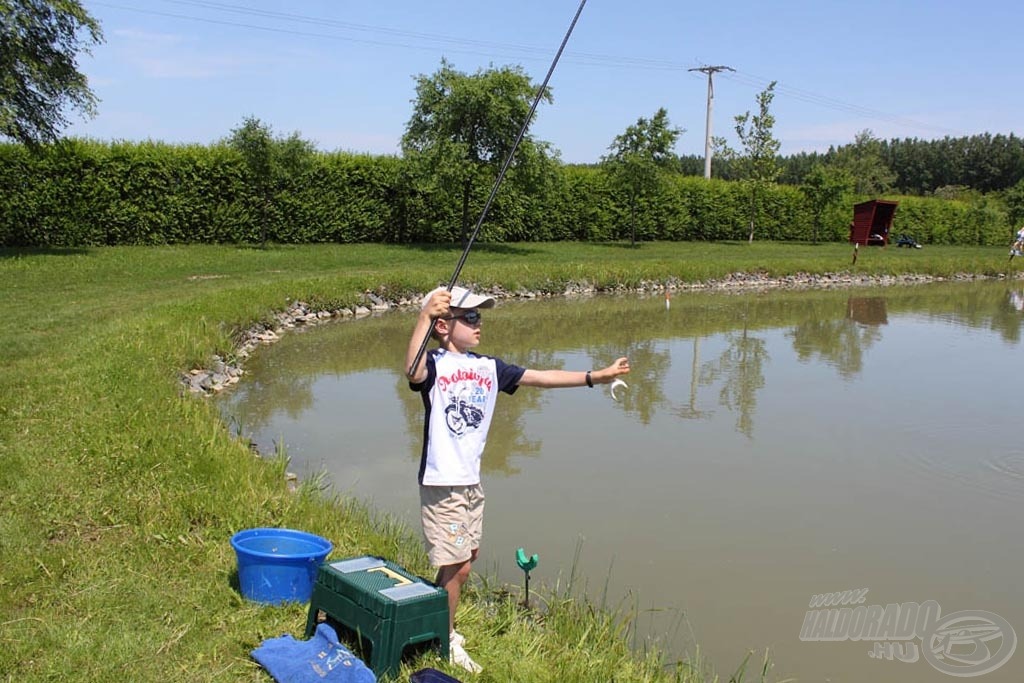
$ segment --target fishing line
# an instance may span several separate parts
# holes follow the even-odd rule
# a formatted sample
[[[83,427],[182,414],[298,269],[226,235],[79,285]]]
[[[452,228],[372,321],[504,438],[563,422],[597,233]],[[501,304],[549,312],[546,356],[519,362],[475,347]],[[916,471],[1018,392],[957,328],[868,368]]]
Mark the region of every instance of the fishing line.
[[[527,130],[541,99],[547,90],[548,83],[582,11],[587,0],[581,0],[574,17],[558,49],[532,104],[523,124],[502,166],[473,231],[455,268],[447,287],[447,291],[452,291],[478,234],[517,149]],[[407,377],[412,377],[424,354],[431,335],[429,328],[421,343],[413,363],[407,370]]]

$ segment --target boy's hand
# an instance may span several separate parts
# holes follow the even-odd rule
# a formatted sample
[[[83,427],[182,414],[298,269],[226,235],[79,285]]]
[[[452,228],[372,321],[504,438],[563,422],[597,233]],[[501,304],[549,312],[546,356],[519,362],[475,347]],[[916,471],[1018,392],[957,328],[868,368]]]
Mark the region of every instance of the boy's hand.
[[[422,312],[427,315],[433,320],[448,316],[450,309],[451,293],[446,289],[440,288],[434,291],[422,308]]]
[[[629,360],[625,357],[621,357],[606,368],[591,372],[593,382],[599,384],[606,384],[610,383],[620,376],[630,372]]]
[[[421,310],[407,350],[405,374],[411,382],[416,383],[422,382],[427,377],[426,357],[421,346],[428,339],[435,320],[449,315],[449,306],[451,299],[451,293],[443,287],[439,287],[431,292],[421,305]]]

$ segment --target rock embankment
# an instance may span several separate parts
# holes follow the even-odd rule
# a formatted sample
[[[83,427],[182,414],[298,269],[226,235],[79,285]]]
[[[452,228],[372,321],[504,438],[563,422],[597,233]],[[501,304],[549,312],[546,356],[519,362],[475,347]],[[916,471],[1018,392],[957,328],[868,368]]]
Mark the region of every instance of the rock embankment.
[[[385,311],[398,306],[406,306],[412,303],[406,300],[390,303],[371,293],[366,294],[366,305],[331,310],[313,310],[306,302],[292,301],[285,310],[276,313],[271,321],[254,325],[243,334],[231,361],[215,354],[209,368],[193,369],[181,375],[182,387],[189,393],[207,395],[217,393],[238,382],[244,372],[241,365],[257,347],[274,343],[289,329],[310,327],[328,320],[365,317],[375,312]]]
[[[483,291],[499,299],[530,299],[557,296],[577,297],[606,293],[656,294],[665,292],[704,291],[740,292],[773,290],[822,289],[854,287],[909,285],[943,281],[963,281],[991,279],[981,275],[965,274],[944,278],[922,275],[892,275],[874,276],[846,273],[800,274],[772,278],[764,274],[736,272],[720,279],[694,283],[676,280],[644,281],[633,287],[622,286],[600,289],[589,283],[570,284],[562,292],[544,291],[509,291],[497,286]],[[278,312],[270,322],[255,325],[244,333],[231,360],[215,355],[209,368],[191,370],[180,375],[183,388],[188,393],[206,395],[217,393],[238,382],[243,373],[242,364],[257,347],[275,342],[289,329],[306,328],[331,320],[360,318],[379,312],[419,305],[423,294],[390,302],[371,292],[365,292],[363,304],[335,310],[314,310],[304,302],[291,302],[284,311]]]

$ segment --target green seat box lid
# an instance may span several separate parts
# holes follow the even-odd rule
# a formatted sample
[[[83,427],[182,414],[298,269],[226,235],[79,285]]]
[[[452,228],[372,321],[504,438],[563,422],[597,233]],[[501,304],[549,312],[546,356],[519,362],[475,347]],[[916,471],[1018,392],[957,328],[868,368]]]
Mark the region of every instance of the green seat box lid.
[[[404,617],[414,617],[430,609],[434,604],[442,602],[447,608],[447,597],[444,591],[409,573],[398,565],[379,557],[365,556],[322,565],[317,579],[318,583],[344,596],[364,609],[384,618],[393,618],[401,611]]]

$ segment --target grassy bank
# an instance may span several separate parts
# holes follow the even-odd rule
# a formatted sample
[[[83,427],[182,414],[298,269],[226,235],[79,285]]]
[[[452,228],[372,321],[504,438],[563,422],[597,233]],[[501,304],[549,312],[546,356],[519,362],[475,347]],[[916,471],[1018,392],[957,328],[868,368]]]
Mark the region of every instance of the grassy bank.
[[[235,560],[227,539],[239,529],[260,526],[293,526],[331,538],[337,556],[379,553],[423,574],[429,573],[416,535],[349,500],[324,495],[311,483],[290,494],[285,485],[283,459],[259,459],[230,435],[213,408],[201,399],[180,395],[179,373],[234,350],[239,333],[298,299],[329,308],[360,304],[367,289],[396,300],[447,280],[460,252],[452,247],[322,246],[259,249],[205,246],[48,251],[0,250],[1,315],[0,358],[0,679],[14,681],[69,679],[95,681],[270,680],[247,656],[262,640],[286,633],[301,635],[305,614],[301,606],[270,608],[244,602],[233,585]],[[472,253],[460,281],[483,286],[561,292],[568,282],[587,282],[598,287],[635,286],[644,281],[700,281],[742,270],[778,275],[848,271],[852,252],[847,245],[753,244],[551,245],[479,245]],[[655,657],[630,654],[620,621],[565,594],[550,596],[551,610],[542,626],[507,602],[480,591],[468,599],[461,623],[486,669],[480,681],[616,681],[704,680],[701,664],[670,671]],[[929,247],[923,250],[863,249],[853,273],[997,274],[1007,269],[1005,249]],[[719,669],[730,671],[740,663],[718,662]]]

